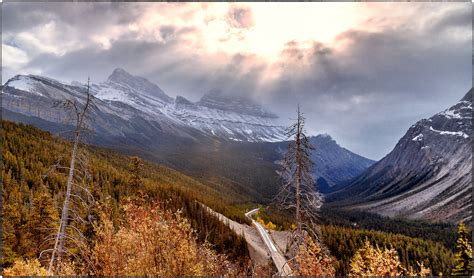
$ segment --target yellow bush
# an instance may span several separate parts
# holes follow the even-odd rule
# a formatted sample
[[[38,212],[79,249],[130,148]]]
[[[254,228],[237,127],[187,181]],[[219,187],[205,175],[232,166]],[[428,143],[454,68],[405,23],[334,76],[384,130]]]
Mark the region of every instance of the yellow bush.
[[[420,270],[415,270],[411,266],[408,270],[402,267],[397,251],[394,249],[388,249],[386,248],[383,250],[378,247],[374,248],[367,239],[363,247],[359,249],[351,260],[351,265],[350,276],[401,276],[399,275],[408,276],[426,276],[431,273],[430,269],[425,267],[423,263],[417,263]]]
[[[267,223],[265,223],[265,221],[259,217],[257,217],[257,222],[258,222],[267,229],[270,230],[276,230],[277,228],[277,226],[270,221]]]
[[[295,258],[295,262],[293,266],[294,270],[294,275],[305,276],[335,276],[335,260],[323,251],[320,245],[309,237],[305,237],[305,245],[301,245]]]
[[[233,274],[234,268],[223,255],[218,255],[207,246],[203,246],[198,244],[188,221],[179,214],[166,211],[157,203],[149,205],[138,205],[130,203],[124,205],[125,217],[125,222],[115,231],[111,220],[103,214],[102,224],[97,230],[97,241],[93,252],[96,269],[94,274],[107,276],[118,275],[134,276],[157,275],[175,276],[188,275],[216,275]]]
[[[4,269],[3,271],[3,275],[6,276],[49,276],[49,274],[47,270],[41,266],[40,262],[36,259],[34,260],[26,261],[22,259],[17,259],[14,263],[12,267]]]
[[[363,247],[358,250],[352,259],[350,264],[351,268],[350,272],[350,276],[401,276],[403,270],[397,253],[395,249],[386,249],[382,250],[377,247],[375,249],[367,239]]]
[[[423,262],[419,263],[418,261],[417,263],[419,267],[419,270],[417,271],[410,267],[408,271],[407,269],[404,274],[406,276],[417,276],[424,277],[428,276],[431,272],[432,271],[428,268],[424,266]],[[441,276],[443,275],[438,275]]]

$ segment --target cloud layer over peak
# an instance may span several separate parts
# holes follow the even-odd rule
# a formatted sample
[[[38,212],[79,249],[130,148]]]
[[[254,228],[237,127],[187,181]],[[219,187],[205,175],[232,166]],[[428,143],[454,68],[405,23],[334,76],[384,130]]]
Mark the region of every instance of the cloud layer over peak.
[[[219,90],[226,94],[249,96],[261,102],[281,117],[284,124],[293,116],[297,103],[301,104],[308,119],[307,129],[312,133],[328,133],[342,145],[369,158],[378,159],[389,152],[409,126],[419,119],[428,117],[460,99],[471,86],[472,68],[472,8],[470,3],[124,3],[3,3],[2,82],[16,74],[40,74],[67,81],[85,80],[89,75],[94,82],[104,81],[114,68],[121,67],[135,75],[140,75],[156,83],[170,96],[181,95],[195,101],[210,90]]]

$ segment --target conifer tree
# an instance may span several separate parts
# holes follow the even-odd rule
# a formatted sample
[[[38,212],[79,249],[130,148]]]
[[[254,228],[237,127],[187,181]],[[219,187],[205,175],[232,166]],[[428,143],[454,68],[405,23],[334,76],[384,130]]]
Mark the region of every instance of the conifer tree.
[[[130,181],[129,183],[132,188],[138,189],[142,186],[141,173],[143,166],[143,162],[139,157],[135,156],[133,156],[132,158],[131,156],[130,168],[130,172],[131,176]]]
[[[473,274],[472,269],[472,246],[468,236],[468,230],[466,226],[461,222],[458,227],[458,236],[456,249],[457,251],[455,258],[455,266],[452,272],[452,275],[459,276],[470,276]]]
[[[287,129],[287,135],[291,140],[284,158],[282,170],[280,173],[282,184],[276,198],[279,205],[286,210],[290,210],[295,214],[296,226],[294,237],[295,244],[298,245],[304,241],[304,231],[312,233],[311,235],[319,239],[318,233],[315,230],[315,224],[318,219],[318,211],[322,204],[322,197],[316,190],[315,182],[312,175],[313,165],[310,156],[313,149],[305,132],[304,126],[305,124],[305,119],[298,105],[296,122]]]
[[[3,199],[2,218],[2,261],[2,265],[11,264],[14,260],[17,255],[18,247],[20,243],[18,238],[22,224],[22,218],[21,214],[22,204],[21,200],[22,196],[18,186],[15,181],[14,185],[16,186],[12,187],[12,192],[6,196],[4,195]]]
[[[43,185],[33,195],[32,209],[29,215],[28,224],[28,229],[31,235],[32,235],[30,239],[33,243],[33,247],[31,251],[36,259],[40,254],[40,250],[48,249],[53,246],[50,246],[51,242],[48,237],[57,225],[59,219],[56,208],[54,208],[53,199],[47,188]]]

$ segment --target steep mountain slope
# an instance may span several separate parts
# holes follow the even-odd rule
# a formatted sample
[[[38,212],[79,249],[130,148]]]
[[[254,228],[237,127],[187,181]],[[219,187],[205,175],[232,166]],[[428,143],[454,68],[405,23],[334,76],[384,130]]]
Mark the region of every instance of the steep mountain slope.
[[[326,134],[309,138],[315,149],[312,153],[311,158],[314,163],[314,174],[317,180],[318,189],[323,193],[330,192],[334,186],[355,177],[360,174],[375,162],[371,160],[356,154],[338,145],[336,141]]]
[[[317,190],[323,193],[329,193],[335,190],[339,184],[349,181],[360,174],[375,162],[352,152],[342,147],[327,133],[309,137],[310,142],[314,149],[311,154],[311,159],[314,164],[312,173],[315,179]],[[282,159],[288,146],[289,142],[279,142],[274,144],[278,154],[279,154],[278,159]]]
[[[134,140],[145,142],[155,139],[157,135],[164,134],[173,135],[178,137],[194,139],[199,135],[199,131],[171,122],[168,117],[161,113],[150,114],[143,108],[133,106],[127,103],[105,99],[94,98],[95,109],[91,113],[90,128],[94,131],[96,136],[118,141],[128,139],[133,136]],[[85,85],[68,85],[49,78],[31,75],[19,75],[7,81],[2,90],[2,108],[7,111],[51,122],[51,128],[57,124],[64,125],[70,124],[68,116],[63,109],[53,106],[59,101],[67,99],[74,99],[83,104],[85,97]],[[123,95],[128,95],[130,102],[135,101],[147,100],[148,107],[155,105],[158,101],[153,102],[146,98],[145,92],[136,93],[136,89],[127,91],[121,91]],[[98,94],[98,86],[92,85],[93,94]],[[111,87],[116,84],[111,82],[105,82]]]
[[[203,96],[199,102],[193,103],[183,97],[177,96],[173,112],[174,116],[186,124],[204,132],[222,138],[226,138],[235,141],[264,142],[276,142],[285,140],[283,128],[274,122],[278,117],[266,111],[259,105],[249,99],[225,96],[215,92],[212,92]]]
[[[328,196],[327,200],[337,205],[349,206],[353,208],[364,209],[384,215],[391,216],[399,216],[416,219],[425,219],[435,221],[447,221],[452,222],[471,219],[472,197],[471,193],[472,171],[472,151],[471,147],[472,135],[472,88],[458,103],[446,110],[435,115],[428,119],[424,119],[411,126],[390,153],[340,190]]]
[[[164,95],[159,87],[139,77],[134,77],[119,68],[103,83],[91,87],[93,93],[103,99],[95,98],[94,102],[97,107],[92,113],[90,127],[94,132],[87,135],[86,142],[115,149],[130,155],[139,155],[144,158],[164,164],[193,176],[217,188],[224,186],[234,194],[246,196],[246,200],[264,201],[271,197],[276,182],[274,161],[278,159],[273,148],[265,149],[244,141],[238,142],[229,138],[217,137],[193,127],[174,115],[175,106],[182,104],[182,97],[175,101]],[[19,75],[9,80],[2,88],[2,118],[33,125],[62,136],[69,136],[63,131],[70,130],[64,111],[59,108],[52,108],[55,102],[66,99],[76,99],[83,103],[85,86],[76,82],[72,85],[65,84],[49,78],[31,75]],[[203,120],[212,120],[218,125],[217,116],[237,118],[227,123],[239,125],[244,130],[246,116],[229,113],[221,109],[213,109],[201,106],[212,114]],[[253,152],[254,147],[262,152]],[[248,139],[241,135],[240,140]],[[266,132],[264,127],[256,126]],[[250,115],[254,119],[259,117]]]

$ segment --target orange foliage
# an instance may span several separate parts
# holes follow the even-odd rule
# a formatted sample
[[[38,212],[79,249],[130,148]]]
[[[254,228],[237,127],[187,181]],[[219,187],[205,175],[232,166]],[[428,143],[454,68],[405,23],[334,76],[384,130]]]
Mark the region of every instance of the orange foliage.
[[[408,270],[402,267],[397,251],[394,249],[380,249],[378,246],[374,248],[367,239],[363,247],[358,250],[351,261],[351,265],[350,276],[401,276],[399,275],[408,276],[426,276],[430,274],[430,269],[425,267],[423,263],[418,263],[419,270],[414,270],[411,266]]]
[[[295,275],[308,276],[335,276],[335,260],[323,251],[320,245],[309,237],[305,237],[305,245],[301,245],[297,254],[295,258],[295,263],[293,267]]]
[[[19,259],[15,260],[12,267],[4,269],[3,271],[3,275],[6,276],[48,276],[50,275],[46,269],[42,267],[39,261],[35,259],[35,260],[26,261],[22,259]]]
[[[131,275],[135,276],[154,275],[179,276],[184,275],[215,275],[234,274],[236,268],[223,255],[219,255],[206,245],[199,245],[188,221],[178,213],[172,213],[163,209],[157,201],[151,204],[137,204],[129,202],[123,206],[125,212],[124,223],[115,231],[112,221],[103,213],[102,225],[97,228],[97,241],[94,249],[95,275],[111,276],[116,275]]]

